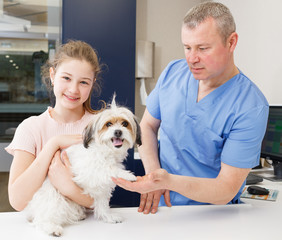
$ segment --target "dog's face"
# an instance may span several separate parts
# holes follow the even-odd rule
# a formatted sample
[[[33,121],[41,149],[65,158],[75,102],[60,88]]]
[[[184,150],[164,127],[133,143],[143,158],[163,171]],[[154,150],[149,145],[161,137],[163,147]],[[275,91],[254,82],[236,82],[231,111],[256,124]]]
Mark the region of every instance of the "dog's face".
[[[88,148],[92,144],[99,144],[107,146],[113,150],[118,151],[123,151],[133,147],[135,142],[139,145],[141,145],[141,139],[140,128],[132,112],[124,107],[120,107],[116,106],[114,99],[110,107],[95,115],[94,119],[86,128],[83,135],[84,143],[84,147]]]

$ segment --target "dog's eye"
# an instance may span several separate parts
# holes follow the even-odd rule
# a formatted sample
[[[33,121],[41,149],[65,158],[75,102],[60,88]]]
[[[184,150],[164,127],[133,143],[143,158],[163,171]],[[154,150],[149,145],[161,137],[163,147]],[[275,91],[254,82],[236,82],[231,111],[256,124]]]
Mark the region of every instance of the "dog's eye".
[[[111,122],[107,122],[106,125],[106,127],[108,127],[112,126],[112,123]]]
[[[122,124],[123,127],[127,127],[128,126],[128,122],[127,121],[123,121]]]

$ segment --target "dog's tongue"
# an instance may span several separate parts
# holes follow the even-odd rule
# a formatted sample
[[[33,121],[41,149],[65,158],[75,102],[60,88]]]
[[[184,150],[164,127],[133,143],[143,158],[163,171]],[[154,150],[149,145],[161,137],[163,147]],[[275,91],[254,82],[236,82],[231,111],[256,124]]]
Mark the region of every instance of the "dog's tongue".
[[[123,144],[122,140],[119,138],[113,138],[113,143],[115,147],[119,147],[120,146]]]

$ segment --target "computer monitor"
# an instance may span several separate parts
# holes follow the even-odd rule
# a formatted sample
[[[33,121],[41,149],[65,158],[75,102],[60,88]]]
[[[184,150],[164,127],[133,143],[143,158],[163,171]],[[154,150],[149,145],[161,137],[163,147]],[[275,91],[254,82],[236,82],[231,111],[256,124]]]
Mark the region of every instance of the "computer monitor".
[[[282,106],[270,106],[269,109],[269,113],[268,122],[265,135],[262,144],[261,153],[261,157],[267,159],[271,160],[274,170],[274,176],[272,180],[277,180],[281,179],[282,181]]]

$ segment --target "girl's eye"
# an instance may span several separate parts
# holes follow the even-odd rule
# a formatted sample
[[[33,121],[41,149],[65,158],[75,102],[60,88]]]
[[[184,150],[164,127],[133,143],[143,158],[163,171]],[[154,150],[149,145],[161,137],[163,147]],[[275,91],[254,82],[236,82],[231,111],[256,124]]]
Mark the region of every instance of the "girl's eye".
[[[64,76],[63,79],[68,80],[66,81],[70,80],[70,78],[66,76]]]
[[[106,125],[106,127],[108,127],[112,126],[112,123],[111,122],[107,122]]]
[[[81,84],[85,85],[89,85],[90,84],[86,81],[81,81]]]
[[[127,121],[123,121],[122,124],[123,127],[127,127],[128,126],[128,122]]]

